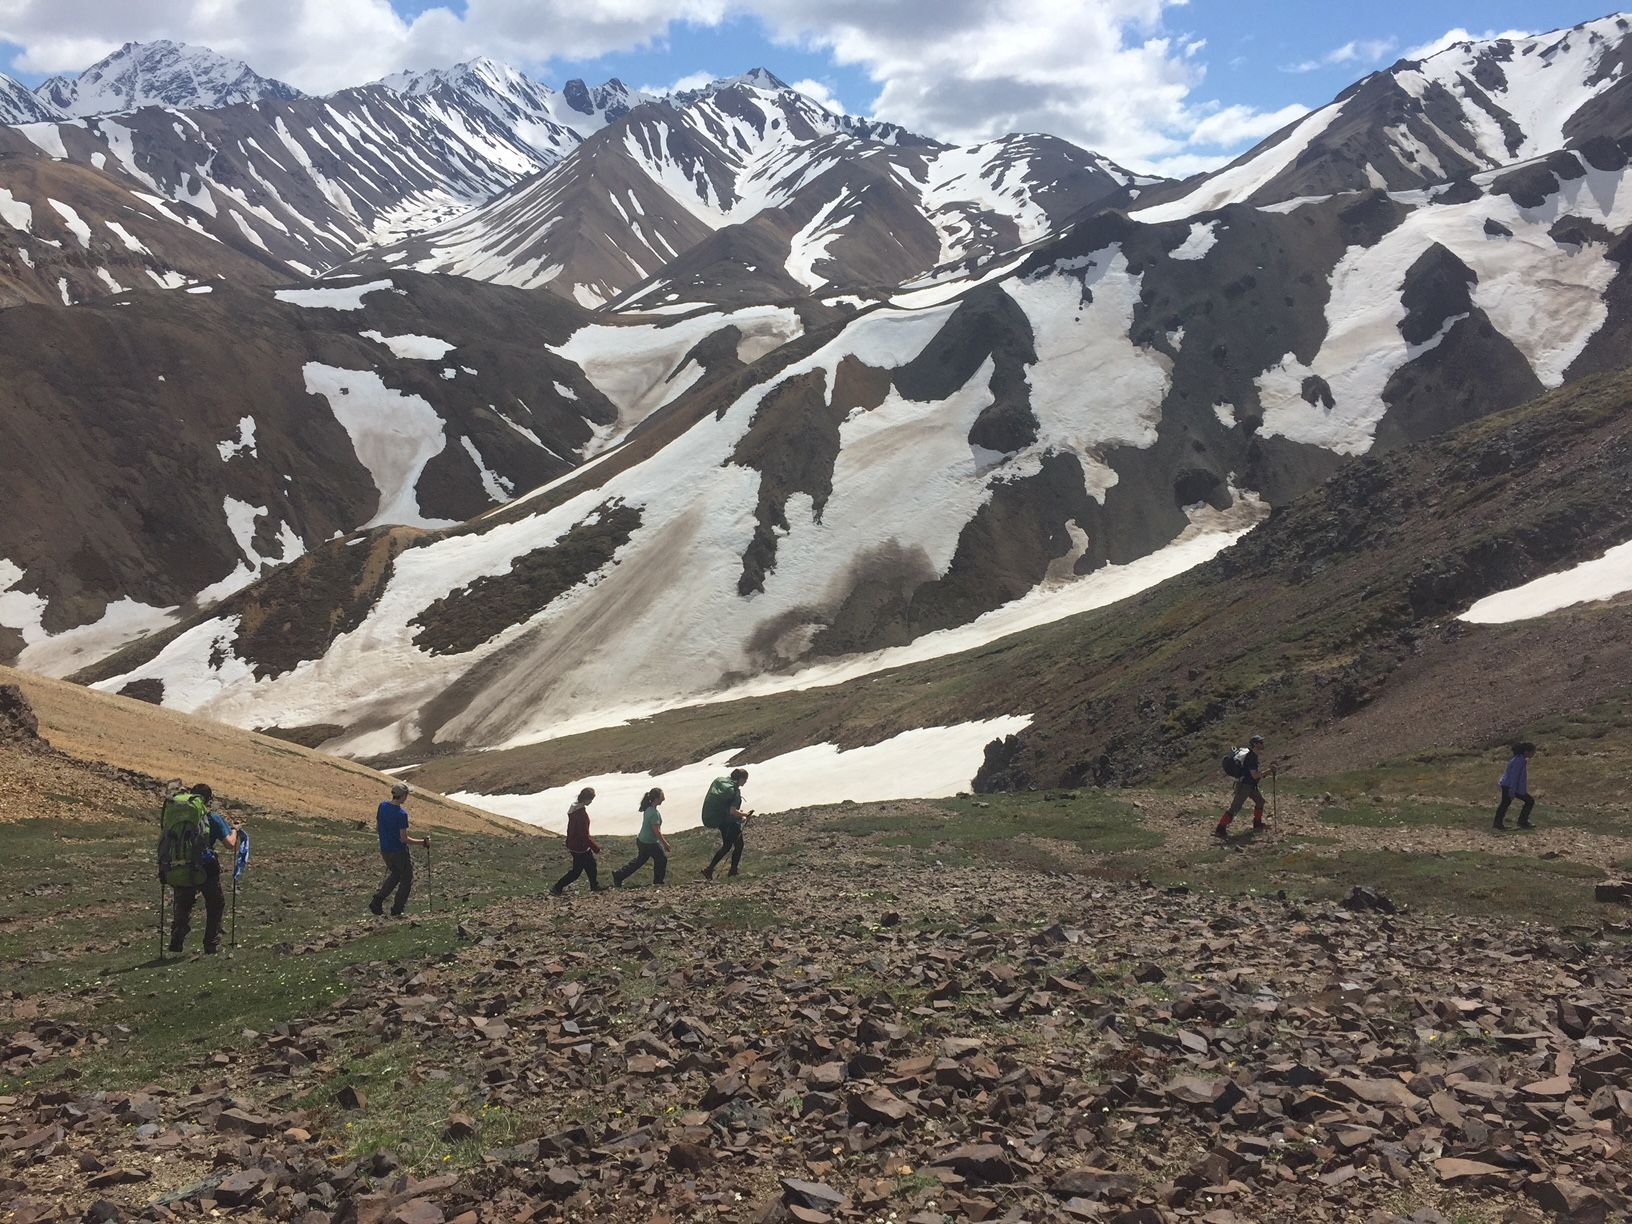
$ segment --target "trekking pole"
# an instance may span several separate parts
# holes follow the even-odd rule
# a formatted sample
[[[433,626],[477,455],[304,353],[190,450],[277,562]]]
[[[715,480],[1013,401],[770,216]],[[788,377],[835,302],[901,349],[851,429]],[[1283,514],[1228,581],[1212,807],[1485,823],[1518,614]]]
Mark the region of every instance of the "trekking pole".
[[[433,863],[430,840],[428,836],[425,843],[426,854],[426,865],[428,904],[428,912],[434,915],[435,910],[434,905],[435,900]]]
[[[1278,829],[1278,765],[1272,776],[1272,818],[1276,823]]]
[[[163,960],[165,948],[165,919],[164,915],[165,903],[165,884],[161,873],[159,877],[159,895],[157,931],[158,937],[157,959]]]
[[[232,877],[232,901],[229,943],[229,949],[235,951],[236,945],[236,897],[238,873],[235,868]]]

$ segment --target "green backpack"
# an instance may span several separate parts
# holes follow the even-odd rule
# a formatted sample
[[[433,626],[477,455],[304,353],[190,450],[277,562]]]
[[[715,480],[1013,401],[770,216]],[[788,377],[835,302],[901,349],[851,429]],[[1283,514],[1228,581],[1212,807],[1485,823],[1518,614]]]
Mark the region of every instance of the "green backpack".
[[[740,793],[735,784],[729,777],[720,777],[712,783],[705,797],[702,812],[702,827],[718,830],[732,807],[732,802]]]
[[[159,875],[162,882],[170,886],[195,887],[204,884],[208,876],[205,865],[210,843],[210,830],[207,805],[201,797],[183,791],[165,801],[161,819],[161,834],[158,846]]]

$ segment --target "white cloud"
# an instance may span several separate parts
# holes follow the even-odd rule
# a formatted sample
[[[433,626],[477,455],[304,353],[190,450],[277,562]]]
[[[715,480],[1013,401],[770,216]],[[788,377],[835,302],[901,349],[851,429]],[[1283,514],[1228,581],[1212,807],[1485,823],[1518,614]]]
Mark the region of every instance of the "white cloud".
[[[1336,48],[1317,58],[1306,60],[1286,66],[1283,71],[1295,73],[1308,73],[1331,67],[1354,64],[1375,65],[1393,54],[1399,46],[1397,39],[1391,37],[1377,40],[1353,40]]]
[[[1309,113],[1309,108],[1300,104],[1293,104],[1273,112],[1263,112],[1239,105],[1229,106],[1213,112],[1196,124],[1189,137],[1189,144],[1217,148],[1236,148],[1248,143],[1259,141]]]
[[[1410,60],[1422,60],[1442,52],[1459,43],[1471,41],[1490,41],[1504,39],[1520,39],[1532,36],[1531,32],[1511,29],[1503,31],[1488,31],[1478,34],[1460,27],[1448,31],[1440,37],[1403,52],[1403,58]]]
[[[1012,131],[1048,131],[1098,150],[1137,170],[1188,156],[1209,156],[1223,145],[1225,132],[1272,130],[1276,118],[1198,98],[1204,79],[1203,40],[1164,28],[1164,18],[1184,8],[1184,0],[830,0],[613,0],[469,0],[459,9],[452,0],[405,20],[384,0],[141,0],[0,0],[0,40],[23,47],[18,66],[28,71],[78,70],[124,41],[168,37],[212,47],[310,92],[326,92],[405,68],[433,67],[485,54],[537,72],[553,61],[588,58],[658,42],[677,21],[708,26],[736,17],[758,17],[777,41],[829,53],[837,64],[856,67],[878,85],[868,112],[945,139],[974,142]],[[827,85],[807,79],[798,86],[825,105],[836,104]],[[1203,123],[1208,145],[1195,148],[1190,133]]]
[[[846,107],[833,92],[829,84],[808,78],[790,82],[790,88],[803,95],[833,113],[845,113]]]

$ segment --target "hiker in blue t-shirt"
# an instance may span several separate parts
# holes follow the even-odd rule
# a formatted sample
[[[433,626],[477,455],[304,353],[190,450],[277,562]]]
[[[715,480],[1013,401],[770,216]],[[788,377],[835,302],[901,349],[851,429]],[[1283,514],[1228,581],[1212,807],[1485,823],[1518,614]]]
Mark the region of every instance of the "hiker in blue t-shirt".
[[[1528,781],[1528,763],[1538,750],[1533,743],[1521,742],[1513,744],[1511,758],[1499,782],[1501,797],[1493,822],[1493,830],[1506,830],[1505,817],[1514,798],[1521,800],[1523,805],[1518,821],[1518,829],[1529,829],[1533,827],[1530,817],[1536,802],[1529,792]]]
[[[376,915],[383,915],[383,901],[395,890],[396,895],[391,914],[400,917],[404,913],[413,882],[413,863],[408,847],[414,845],[429,847],[430,838],[414,838],[408,835],[409,816],[403,805],[410,791],[407,784],[399,782],[393,785],[390,800],[381,802],[376,813],[381,856],[388,868],[388,874],[372,898],[368,909]]]
[[[168,881],[174,900],[171,935],[168,947],[171,953],[180,953],[190,929],[190,917],[199,895],[204,897],[206,915],[203,950],[209,954],[218,953],[225,909],[225,898],[220,879],[221,864],[214,848],[220,842],[236,855],[242,828],[233,828],[217,811],[206,810],[213,797],[212,789],[207,784],[197,784],[168,801],[167,808],[179,801],[193,801],[197,811],[203,812],[208,831],[191,862],[173,863]]]

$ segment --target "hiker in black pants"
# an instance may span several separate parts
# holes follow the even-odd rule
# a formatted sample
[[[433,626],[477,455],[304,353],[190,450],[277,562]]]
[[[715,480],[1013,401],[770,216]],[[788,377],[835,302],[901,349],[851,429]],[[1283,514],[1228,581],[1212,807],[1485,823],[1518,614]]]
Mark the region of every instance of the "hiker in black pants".
[[[396,892],[391,914],[396,917],[403,916],[413,883],[414,871],[409,845],[430,846],[429,838],[414,838],[408,835],[409,816],[404,804],[409,794],[409,786],[398,781],[391,788],[391,799],[380,803],[376,817],[381,856],[389,872],[371,899],[369,909],[374,915],[384,915],[383,904],[386,898]]]
[[[163,814],[160,855],[160,878],[171,888],[174,904],[169,952],[181,953],[190,928],[191,915],[200,894],[204,899],[206,915],[203,949],[206,954],[218,953],[226,901],[220,879],[221,865],[214,848],[218,842],[236,855],[242,828],[232,828],[220,814],[207,809],[214,796],[208,784],[198,784],[166,801]]]
[[[582,874],[587,874],[592,893],[603,890],[598,881],[596,857],[601,849],[590,834],[587,805],[595,799],[595,790],[586,787],[579,794],[577,801],[569,808],[566,838],[566,847],[572,855],[572,867],[552,888],[552,894],[558,896]]]
[[[1246,748],[1238,749],[1226,759],[1226,771],[1237,780],[1231,804],[1224,812],[1214,831],[1215,836],[1228,841],[1229,827],[1246,802],[1251,799],[1254,805],[1253,831],[1265,830],[1265,800],[1260,788],[1261,777],[1276,773],[1276,766],[1262,767],[1259,753],[1265,746],[1264,736],[1253,735]]]
[[[1537,750],[1533,743],[1519,742],[1512,746],[1513,754],[1499,782],[1501,797],[1493,822],[1493,830],[1506,830],[1505,817],[1513,800],[1517,798],[1523,802],[1517,828],[1532,829],[1530,817],[1535,805],[1535,799],[1529,794],[1528,781],[1528,761],[1534,757]]]
[[[741,787],[747,782],[749,775],[745,769],[737,768],[727,777],[716,779],[705,796],[703,807],[702,822],[705,827],[717,828],[720,832],[722,844],[710,863],[701,873],[705,879],[712,879],[715,868],[730,854],[731,859],[729,876],[738,876],[743,847],[744,822],[753,814],[742,809]]]
[[[636,839],[637,855],[635,859],[613,874],[614,886],[620,887],[650,859],[653,863],[653,883],[660,886],[665,882],[668,857],[671,847],[661,831],[661,814],[658,806],[666,799],[663,790],[654,787],[643,796],[640,802],[642,824]]]

